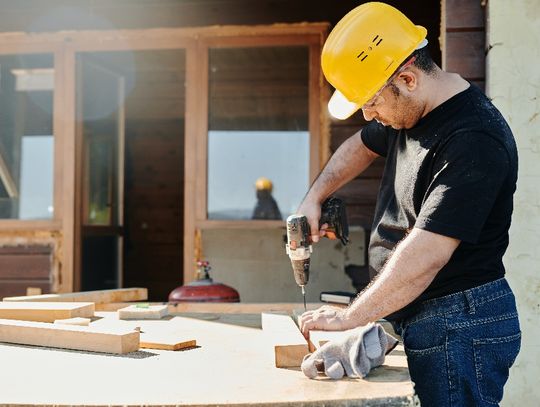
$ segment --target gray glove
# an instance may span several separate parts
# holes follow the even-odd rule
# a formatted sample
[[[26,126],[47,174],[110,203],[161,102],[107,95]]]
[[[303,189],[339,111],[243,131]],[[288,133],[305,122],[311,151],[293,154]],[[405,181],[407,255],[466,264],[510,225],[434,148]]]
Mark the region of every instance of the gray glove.
[[[384,331],[383,327],[379,324],[370,323],[366,326],[347,331],[342,338],[328,342],[311,354],[305,356],[301,366],[302,371],[310,379],[317,377],[319,371],[324,371],[329,378],[339,379],[344,376],[364,378],[372,368],[379,366],[384,362],[385,355],[395,348],[398,341]]]

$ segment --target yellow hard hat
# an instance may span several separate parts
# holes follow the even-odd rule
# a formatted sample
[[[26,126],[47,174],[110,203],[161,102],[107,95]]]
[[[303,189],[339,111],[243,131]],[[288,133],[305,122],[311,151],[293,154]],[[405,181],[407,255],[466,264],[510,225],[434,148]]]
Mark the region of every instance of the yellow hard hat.
[[[257,190],[267,190],[272,191],[273,187],[273,185],[271,181],[267,178],[265,177],[261,177],[257,179],[255,185]]]
[[[415,49],[420,48],[426,44],[427,31],[424,27],[415,25],[397,9],[387,4],[376,2],[370,2],[361,5],[352,10],[339,21],[330,34],[323,47],[321,58],[322,69],[326,78],[336,89],[328,105],[330,113],[338,119],[346,119],[363,106],[385,83],[402,63]]]

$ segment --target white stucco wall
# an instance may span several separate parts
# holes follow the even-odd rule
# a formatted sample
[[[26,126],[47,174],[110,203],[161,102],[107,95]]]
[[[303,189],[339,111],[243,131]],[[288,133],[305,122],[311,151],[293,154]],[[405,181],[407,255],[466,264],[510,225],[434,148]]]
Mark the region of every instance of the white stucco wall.
[[[491,47],[487,57],[487,93],[506,118],[514,133],[519,150],[520,168],[509,247],[505,260],[508,279],[516,294],[523,336],[521,353],[511,371],[502,406],[539,406],[540,394],[539,378],[540,374],[540,0],[489,0],[488,5],[488,43]]]
[[[295,283],[289,258],[286,254],[283,239],[285,228],[281,229],[218,229],[204,230],[202,234],[203,255],[212,265],[211,275],[214,280],[231,286],[238,290],[242,302],[302,302],[301,290]],[[349,264],[364,265],[364,231],[360,228],[350,231],[350,244],[344,248],[339,241],[332,241],[326,238],[314,245],[314,251],[311,258],[310,279],[306,289],[306,298],[308,302],[319,302],[321,290],[355,292],[351,280],[344,272],[344,267]]]

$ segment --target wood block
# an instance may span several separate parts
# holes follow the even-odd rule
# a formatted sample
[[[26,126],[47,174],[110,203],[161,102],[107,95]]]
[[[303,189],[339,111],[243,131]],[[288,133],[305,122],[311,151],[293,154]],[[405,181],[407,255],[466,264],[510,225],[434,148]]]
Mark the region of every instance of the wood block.
[[[34,296],[6,297],[2,301],[13,302],[17,301],[48,302],[93,302],[96,304],[120,302],[139,301],[145,301],[148,297],[148,292],[146,288],[124,288],[122,289],[102,290],[72,293],[54,294],[49,294]]]
[[[135,331],[123,329],[102,328],[62,325],[57,325],[49,323],[0,319],[0,342],[70,349],[88,351],[122,354],[137,351],[139,347],[140,333]]]
[[[60,319],[54,320],[54,324],[66,325],[87,326],[90,324],[91,320],[90,318],[74,317],[75,318]]]
[[[325,331],[313,330],[309,332],[309,347],[311,352],[312,352],[319,348],[326,343],[330,341],[342,338],[349,332],[347,331]]]
[[[42,322],[53,322],[58,319],[63,319],[77,317],[90,317],[94,316],[94,304],[89,302],[61,302],[51,303],[29,302],[0,302],[0,318],[5,319],[11,319]]]
[[[29,296],[38,295],[42,295],[42,289],[39,287],[27,287],[26,290],[26,295]]]
[[[181,338],[180,335],[171,333],[141,333],[140,346],[142,348],[169,350],[174,351],[194,347],[196,346],[196,339]]]
[[[119,319],[125,320],[134,319],[160,319],[167,315],[168,315],[168,305],[148,305],[147,307],[140,305],[131,305],[129,306],[118,310],[118,315]]]
[[[264,332],[274,345],[275,363],[275,367],[299,367],[305,355],[309,353],[308,344],[306,340],[301,333],[298,327],[290,316],[286,315],[276,314],[262,313],[262,327]]]

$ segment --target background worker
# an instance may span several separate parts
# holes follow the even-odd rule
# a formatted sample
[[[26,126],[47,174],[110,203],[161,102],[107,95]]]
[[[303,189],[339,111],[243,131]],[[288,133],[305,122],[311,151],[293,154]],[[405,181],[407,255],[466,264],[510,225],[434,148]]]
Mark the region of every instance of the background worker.
[[[509,369],[519,351],[521,335],[513,293],[504,277],[503,255],[506,249],[517,177],[517,151],[511,131],[502,116],[481,91],[456,74],[442,71],[432,60],[426,48],[426,29],[415,25],[396,9],[381,3],[366,3],[353,10],[338,23],[326,41],[322,54],[323,73],[336,90],[330,101],[329,111],[342,120],[361,108],[368,125],[341,145],[310,189],[297,212],[308,216],[314,242],[325,233],[318,226],[321,202],[368,167],[379,155],[387,158],[378,197],[369,249],[370,266],[378,272],[376,277],[347,309],[325,307],[303,314],[299,323],[305,336],[310,329],[345,330],[386,317],[403,337],[410,373],[422,406],[493,406],[501,400]]]
[[[272,195],[273,187],[271,180],[265,177],[261,177],[256,180],[255,186],[256,188],[256,195],[257,201],[252,215],[252,219],[267,220],[281,220],[282,218],[278,205]]]

